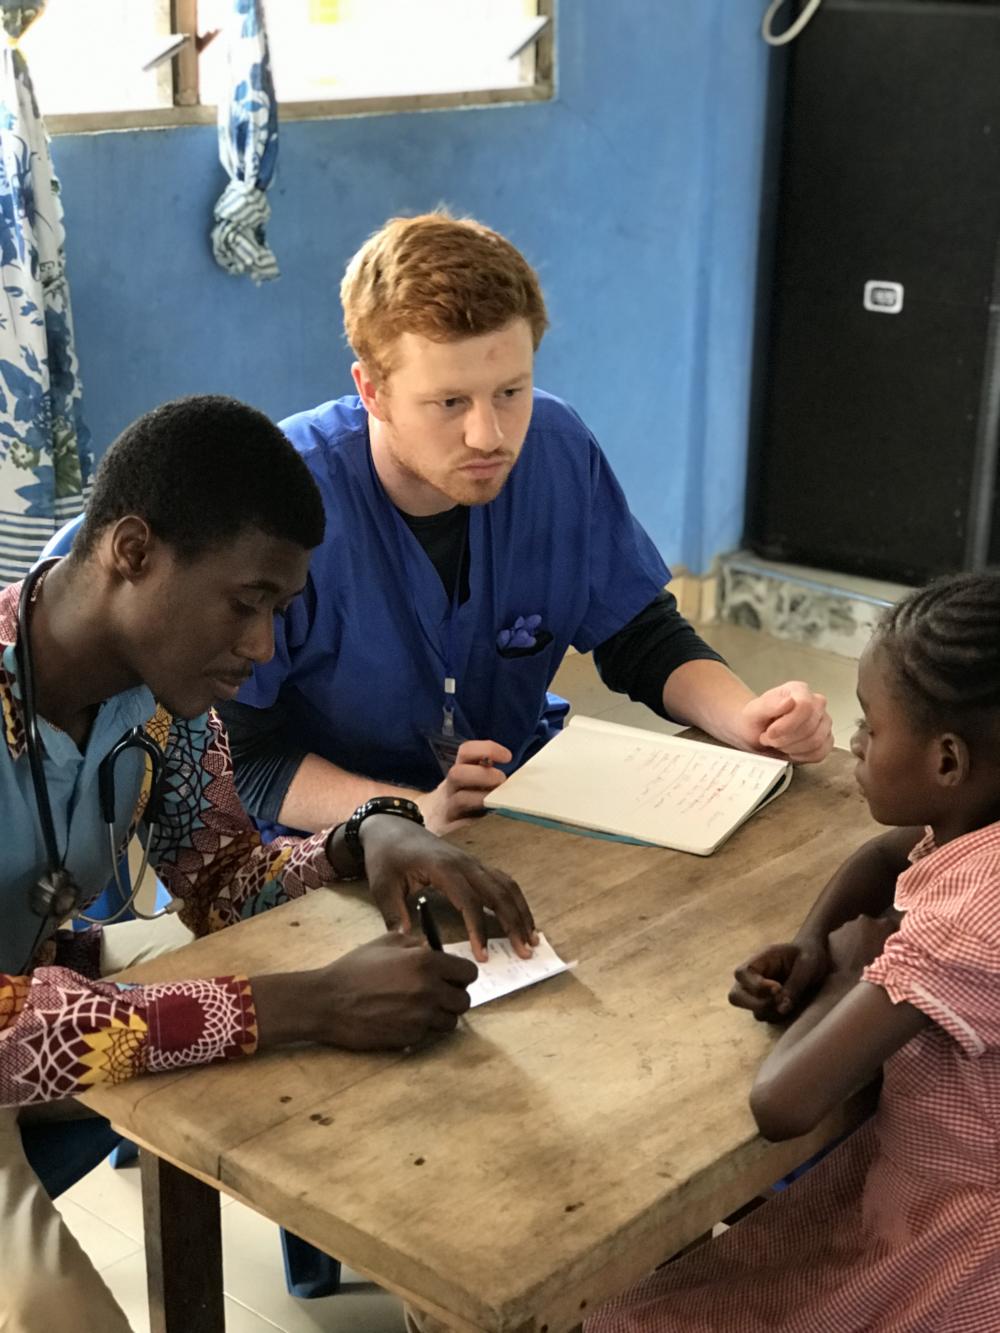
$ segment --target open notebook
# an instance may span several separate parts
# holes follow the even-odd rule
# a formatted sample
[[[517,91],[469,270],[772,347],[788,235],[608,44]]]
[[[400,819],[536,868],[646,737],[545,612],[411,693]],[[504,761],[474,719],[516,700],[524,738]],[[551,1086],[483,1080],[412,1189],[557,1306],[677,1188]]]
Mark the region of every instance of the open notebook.
[[[566,728],[485,799],[489,808],[580,827],[701,855],[709,855],[751,814],[783,791],[791,780],[791,765],[784,761],[581,716],[574,716]]]

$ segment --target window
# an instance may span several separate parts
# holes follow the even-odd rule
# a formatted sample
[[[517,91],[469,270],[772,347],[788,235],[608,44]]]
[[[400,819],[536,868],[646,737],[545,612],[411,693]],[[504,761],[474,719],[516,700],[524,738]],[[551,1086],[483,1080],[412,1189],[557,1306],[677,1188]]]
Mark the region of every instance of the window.
[[[519,0],[286,0],[264,0],[277,96],[282,102],[449,93],[476,90],[517,88],[534,80],[534,41],[539,21],[537,2]],[[523,68],[521,52],[529,67]]]
[[[27,30],[20,43],[29,65],[40,106],[46,118],[63,114],[173,107],[173,80],[169,61],[147,71],[142,68],[171,31],[171,0],[50,0],[46,8]]]
[[[552,17],[555,0],[264,0],[275,88],[283,119],[421,107],[536,100],[552,95]],[[47,7],[22,38],[43,113],[53,132],[212,121],[225,74],[225,43],[214,38],[231,13],[232,0],[48,0]]]

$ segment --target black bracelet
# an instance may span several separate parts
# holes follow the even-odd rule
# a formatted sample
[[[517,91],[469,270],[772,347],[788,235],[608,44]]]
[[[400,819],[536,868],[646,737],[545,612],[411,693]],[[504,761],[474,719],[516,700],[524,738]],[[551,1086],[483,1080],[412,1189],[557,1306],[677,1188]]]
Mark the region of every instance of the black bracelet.
[[[344,844],[360,867],[364,865],[364,854],[360,836],[361,824],[370,816],[383,814],[401,817],[415,823],[423,825],[423,817],[417,805],[408,799],[385,795],[371,798],[358,807],[344,826]]]

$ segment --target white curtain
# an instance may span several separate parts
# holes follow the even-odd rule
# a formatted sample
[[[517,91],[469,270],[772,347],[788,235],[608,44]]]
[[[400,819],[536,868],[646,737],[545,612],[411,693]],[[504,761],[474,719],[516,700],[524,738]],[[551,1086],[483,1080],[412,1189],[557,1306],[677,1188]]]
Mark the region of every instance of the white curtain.
[[[68,519],[82,511],[92,467],[91,442],[80,411],[81,392],[65,266],[63,212],[45,128],[37,106],[26,61],[14,43],[0,51],[0,383],[0,584],[16,581],[26,573],[44,544]],[[4,28],[14,42],[44,6],[1,4]]]

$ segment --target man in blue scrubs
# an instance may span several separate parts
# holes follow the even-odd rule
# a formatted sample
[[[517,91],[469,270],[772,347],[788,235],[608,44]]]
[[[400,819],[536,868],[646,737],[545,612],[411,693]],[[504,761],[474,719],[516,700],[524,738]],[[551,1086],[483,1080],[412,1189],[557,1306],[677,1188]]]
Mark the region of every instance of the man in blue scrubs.
[[[571,407],[533,387],[533,359],[548,320],[536,274],[509,241],[476,222],[439,213],[388,222],[351,260],[341,290],[357,395],[329,402],[281,423],[320,487],[326,512],[326,538],[313,557],[307,589],[278,624],[276,652],[225,710],[241,797],[261,823],[312,831],[348,814],[371,793],[393,791],[418,799],[429,826],[440,831],[482,808],[482,798],[551,736],[563,719],[546,691],[568,647],[591,651],[606,683],[666,716],[695,725],[740,748],[777,751],[801,763],[825,758],[833,741],[824,699],[800,682],[787,682],[756,698],[683,619],[665,586],[670,572],[633,515],[600,447]]]

